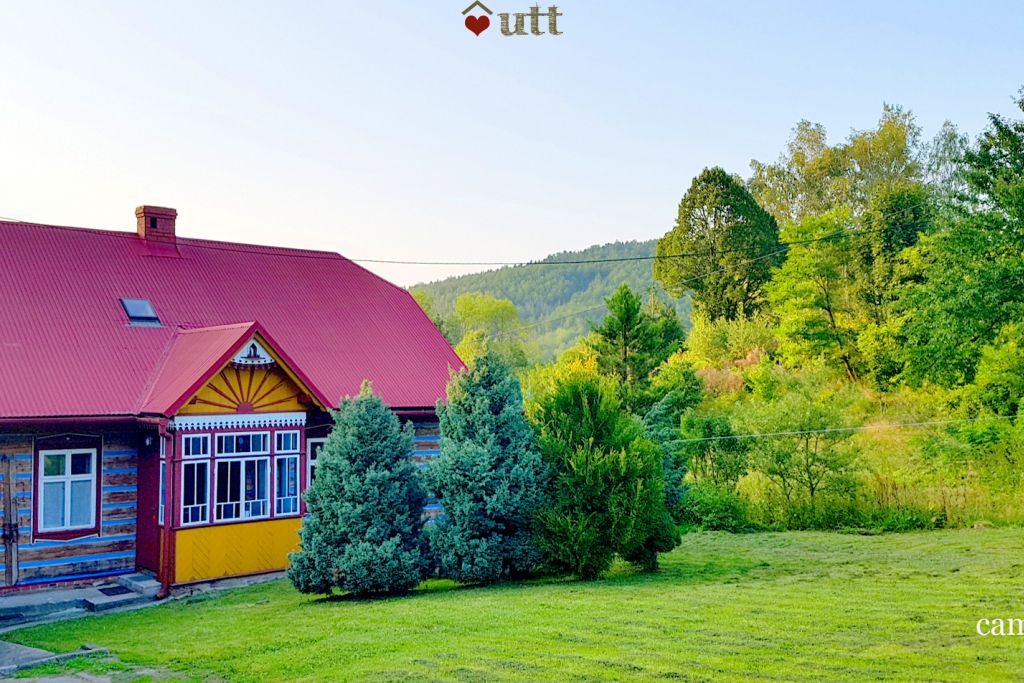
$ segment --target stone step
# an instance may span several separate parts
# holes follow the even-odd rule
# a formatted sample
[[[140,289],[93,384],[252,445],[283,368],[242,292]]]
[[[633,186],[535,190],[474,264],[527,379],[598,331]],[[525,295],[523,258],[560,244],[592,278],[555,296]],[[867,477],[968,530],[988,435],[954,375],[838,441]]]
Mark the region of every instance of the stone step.
[[[98,593],[85,599],[86,608],[91,611],[98,612],[152,601],[156,598],[131,591],[127,593],[111,596],[106,595],[102,593]]]
[[[144,572],[141,572],[118,577],[117,583],[138,593],[145,596],[150,597],[157,595],[162,587],[159,581],[151,574]]]

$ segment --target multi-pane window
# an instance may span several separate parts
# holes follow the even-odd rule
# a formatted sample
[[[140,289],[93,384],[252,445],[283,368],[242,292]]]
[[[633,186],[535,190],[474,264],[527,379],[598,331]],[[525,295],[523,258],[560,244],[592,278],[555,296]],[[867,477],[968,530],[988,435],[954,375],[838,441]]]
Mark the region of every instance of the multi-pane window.
[[[295,453],[299,452],[299,431],[278,431],[276,435],[275,452],[279,454],[282,453]]]
[[[209,461],[200,461],[198,462],[185,462],[182,467],[182,501],[181,524],[187,524],[204,523],[208,521],[208,503]]]
[[[40,451],[40,531],[56,531],[91,528],[95,526],[96,516],[96,449],[76,449],[63,451]]]
[[[316,466],[318,456],[327,439],[307,439],[307,466],[308,470],[306,487],[308,488],[314,482]]]
[[[275,514],[279,515],[296,514],[299,510],[298,478],[299,464],[299,455],[278,456],[275,461]]]
[[[183,457],[210,457],[210,435],[187,435],[182,438]]]
[[[250,458],[225,460],[216,462],[216,520],[221,521],[265,517],[269,515],[268,458]]]
[[[236,455],[269,454],[269,433],[257,433],[218,434],[216,438],[217,455]]]

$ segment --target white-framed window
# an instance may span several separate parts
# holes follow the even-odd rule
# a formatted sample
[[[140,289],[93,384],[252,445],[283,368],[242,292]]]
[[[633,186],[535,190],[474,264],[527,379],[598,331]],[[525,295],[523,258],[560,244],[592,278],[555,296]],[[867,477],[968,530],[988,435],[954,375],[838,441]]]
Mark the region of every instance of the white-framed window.
[[[208,522],[209,488],[209,461],[195,461],[182,463],[182,497],[181,524],[186,525],[204,523]]]
[[[182,446],[183,456],[187,458],[196,457],[210,457],[210,436],[206,434],[201,435],[186,435],[182,437]]]
[[[216,462],[215,512],[217,521],[269,517],[269,458],[233,458]]]
[[[325,437],[317,439],[307,439],[307,477],[306,484],[307,488],[313,483],[315,475],[316,464],[319,453],[326,441]]]
[[[158,517],[158,526],[164,526],[166,507],[166,483],[167,479],[166,464],[166,443],[167,439],[163,436],[159,436],[159,494]]]
[[[299,457],[297,453],[292,455],[278,456],[275,461],[275,515],[290,515],[299,513]]]
[[[58,531],[93,528],[96,524],[96,449],[71,449],[67,450],[47,450],[39,452],[40,484],[39,491],[40,497],[39,508],[40,512],[39,531]]]
[[[219,434],[216,437],[217,455],[264,455],[269,454],[270,432],[251,432],[249,433],[241,433]]]
[[[299,431],[276,431],[275,453],[299,453],[300,434]]]

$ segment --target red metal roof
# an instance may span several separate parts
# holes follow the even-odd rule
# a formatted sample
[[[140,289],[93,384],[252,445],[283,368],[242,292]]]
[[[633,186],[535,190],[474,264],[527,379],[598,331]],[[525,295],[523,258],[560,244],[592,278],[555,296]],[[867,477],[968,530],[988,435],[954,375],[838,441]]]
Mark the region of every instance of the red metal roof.
[[[337,254],[177,238],[177,247],[152,244],[133,233],[92,230],[0,221],[0,417],[135,415],[170,400],[179,383],[166,381],[169,372],[183,381],[205,362],[216,362],[235,336],[240,343],[256,322],[297,374],[332,406],[343,396],[356,394],[363,379],[369,379],[388,405],[398,408],[430,408],[444,395],[450,368],[462,368],[462,362],[408,293]],[[131,326],[120,303],[121,298],[150,299],[162,323],[160,327]],[[197,334],[179,333],[199,328],[218,328]]]

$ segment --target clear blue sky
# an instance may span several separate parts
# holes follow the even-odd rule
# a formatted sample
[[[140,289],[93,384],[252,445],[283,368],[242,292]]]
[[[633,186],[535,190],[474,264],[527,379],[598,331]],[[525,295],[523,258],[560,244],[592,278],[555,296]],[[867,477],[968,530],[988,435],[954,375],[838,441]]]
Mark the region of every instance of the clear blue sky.
[[[696,173],[713,164],[747,176],[750,158],[775,159],[801,117],[825,124],[834,140],[874,124],[885,101],[912,109],[929,137],[948,118],[973,135],[984,127],[986,111],[1013,113],[1012,97],[1024,82],[1024,2],[751,2],[713,3],[562,0],[561,37],[503,38],[495,25],[478,38],[462,27],[464,0],[421,0],[314,3],[132,2],[7,2],[0,10],[0,216],[89,227],[133,229],[135,205],[147,203],[176,207],[182,235],[334,250],[349,256],[431,260],[521,260],[609,241],[658,237],[671,226],[679,199]],[[468,269],[371,266],[392,281],[407,285]],[[528,10],[528,0],[489,0],[494,12]]]

